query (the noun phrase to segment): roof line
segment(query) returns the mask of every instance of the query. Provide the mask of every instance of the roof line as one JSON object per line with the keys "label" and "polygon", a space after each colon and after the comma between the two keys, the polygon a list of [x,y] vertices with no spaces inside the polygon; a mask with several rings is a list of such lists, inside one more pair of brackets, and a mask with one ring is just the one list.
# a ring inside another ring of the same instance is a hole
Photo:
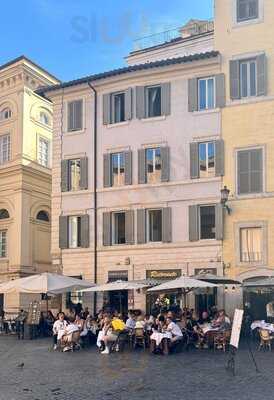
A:
{"label": "roof line", "polygon": [[144,70],[163,67],[173,65],[186,63],[196,61],[212,58],[214,58],[220,55],[219,51],[209,51],[211,52],[200,53],[163,60],[155,61],[142,64],[138,64],[117,69],[112,70],[105,72],[87,76],[82,78],[66,82],[59,84],[40,88],[35,92],[43,95],[49,92],[60,89],[78,85],[111,77]]}
{"label": "roof line", "polygon": [[60,82],[60,78],[59,80],[57,77],[50,73],[45,69],[30,59],[24,55],[22,55],[4,64],[0,65],[0,71],[20,61],[24,60],[30,63],[35,67],[39,69],[51,77],[59,82]]}

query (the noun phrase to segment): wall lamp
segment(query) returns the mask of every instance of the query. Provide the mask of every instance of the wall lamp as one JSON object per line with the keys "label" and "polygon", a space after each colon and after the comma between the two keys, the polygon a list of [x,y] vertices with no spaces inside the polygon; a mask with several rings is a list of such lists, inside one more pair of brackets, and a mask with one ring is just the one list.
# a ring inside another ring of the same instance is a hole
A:
{"label": "wall lamp", "polygon": [[224,209],[228,212],[228,215],[230,215],[232,211],[232,210],[227,204],[227,203],[229,196],[230,190],[226,187],[228,186],[224,186],[223,190],[222,188],[221,191],[221,204],[222,204]]}

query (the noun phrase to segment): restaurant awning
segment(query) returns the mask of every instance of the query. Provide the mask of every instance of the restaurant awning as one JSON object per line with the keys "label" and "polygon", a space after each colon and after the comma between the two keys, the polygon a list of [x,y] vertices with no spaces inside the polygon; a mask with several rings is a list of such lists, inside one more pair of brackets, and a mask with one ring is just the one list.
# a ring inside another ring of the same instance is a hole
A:
{"label": "restaurant awning", "polygon": [[195,279],[207,282],[223,285],[240,285],[241,283],[242,282],[222,276],[218,276],[210,273],[202,273],[194,276],[192,277]]}
{"label": "restaurant awning", "polygon": [[147,279],[147,280],[126,281],[118,280],[114,282],[104,283],[106,284],[99,285],[86,289],[83,290],[83,292],[100,292],[111,291],[132,290],[142,289],[144,288],[153,286],[158,284],[160,282],[151,279]]}
{"label": "restaurant awning", "polygon": [[259,288],[266,287],[270,288],[273,287],[274,289],[274,277],[270,277],[268,278],[259,279],[256,281],[251,281],[243,282],[243,287],[246,288]]}
{"label": "restaurant awning", "polygon": [[197,288],[209,288],[218,287],[218,285],[208,282],[204,282],[204,281],[185,276],[180,277],[174,280],[168,281],[164,283],[154,287],[150,289],[148,289],[148,292],[161,291],[176,289],[181,289],[185,290],[190,291]]}

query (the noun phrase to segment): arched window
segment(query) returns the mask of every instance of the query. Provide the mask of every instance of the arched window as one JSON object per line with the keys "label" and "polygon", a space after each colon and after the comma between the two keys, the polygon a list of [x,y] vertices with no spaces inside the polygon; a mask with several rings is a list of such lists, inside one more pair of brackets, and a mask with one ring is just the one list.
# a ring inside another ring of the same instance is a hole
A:
{"label": "arched window", "polygon": [[39,211],[36,217],[36,219],[41,221],[48,222],[49,222],[49,216],[47,212],[43,210]]}
{"label": "arched window", "polygon": [[49,116],[46,112],[42,111],[40,113],[39,119],[42,124],[49,126],[51,125],[50,117]]}
{"label": "arched window", "polygon": [[2,111],[1,109],[0,116],[0,121],[6,120],[11,118],[12,116],[12,112],[10,108],[8,107],[4,108]]}
{"label": "arched window", "polygon": [[0,209],[0,220],[2,219],[6,219],[10,217],[8,210],[4,209]]}

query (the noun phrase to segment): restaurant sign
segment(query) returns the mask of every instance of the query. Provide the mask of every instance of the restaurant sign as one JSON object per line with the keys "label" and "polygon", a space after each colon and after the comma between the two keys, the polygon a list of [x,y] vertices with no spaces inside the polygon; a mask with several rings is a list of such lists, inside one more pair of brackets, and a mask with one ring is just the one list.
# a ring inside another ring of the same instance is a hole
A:
{"label": "restaurant sign", "polygon": [[166,269],[164,270],[147,270],[146,273],[146,277],[152,279],[166,280],[170,280],[175,279],[181,276],[182,272],[180,269],[172,269],[168,270]]}

